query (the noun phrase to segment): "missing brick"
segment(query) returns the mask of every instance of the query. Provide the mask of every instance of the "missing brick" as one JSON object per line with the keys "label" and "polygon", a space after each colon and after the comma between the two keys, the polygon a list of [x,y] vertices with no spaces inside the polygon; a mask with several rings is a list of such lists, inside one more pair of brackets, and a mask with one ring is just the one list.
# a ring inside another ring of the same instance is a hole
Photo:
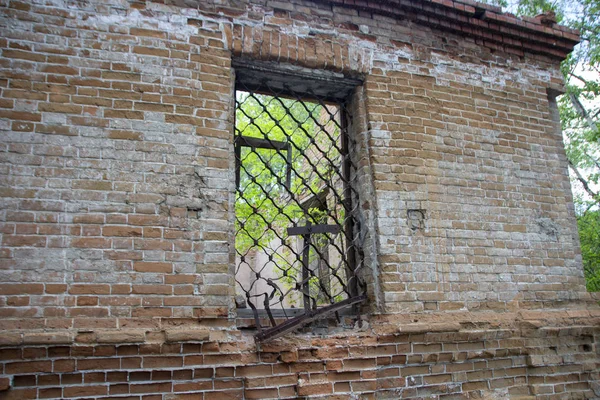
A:
{"label": "missing brick", "polygon": [[422,209],[408,209],[407,212],[407,220],[409,228],[414,232],[424,230],[425,226],[426,210]]}

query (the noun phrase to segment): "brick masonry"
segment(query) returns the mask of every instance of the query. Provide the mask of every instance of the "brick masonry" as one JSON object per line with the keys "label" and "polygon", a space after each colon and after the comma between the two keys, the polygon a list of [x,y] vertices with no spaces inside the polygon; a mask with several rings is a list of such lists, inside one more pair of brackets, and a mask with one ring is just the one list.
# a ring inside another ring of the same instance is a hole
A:
{"label": "brick masonry", "polygon": [[[0,238],[0,398],[129,398],[133,399],[402,398],[600,398],[600,309],[584,287],[565,154],[550,100],[562,84],[558,63],[577,41],[576,33],[532,19],[521,21],[494,8],[466,1],[412,2],[218,0],[198,1],[0,1],[0,177],[1,181]],[[365,79],[352,98],[353,130],[360,147],[367,233],[369,300],[359,325],[316,335],[294,333],[257,348],[250,330],[239,329],[233,297],[233,243],[232,57],[331,71]]]}

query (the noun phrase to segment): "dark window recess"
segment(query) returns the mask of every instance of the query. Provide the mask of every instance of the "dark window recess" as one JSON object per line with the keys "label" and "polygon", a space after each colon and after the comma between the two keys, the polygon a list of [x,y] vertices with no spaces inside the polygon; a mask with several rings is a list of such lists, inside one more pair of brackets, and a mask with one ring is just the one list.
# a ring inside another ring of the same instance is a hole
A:
{"label": "dark window recess", "polygon": [[357,216],[356,168],[351,156],[353,146],[346,129],[346,112],[344,99],[348,97],[352,84],[336,85],[327,79],[272,74],[269,70],[244,68],[236,71],[236,100],[235,143],[237,192],[235,204],[236,296],[238,314],[253,318],[258,329],[257,340],[264,341],[275,338],[325,316],[334,315],[339,319],[340,314],[365,300],[365,286],[360,277],[363,261],[358,232],[361,228]]}

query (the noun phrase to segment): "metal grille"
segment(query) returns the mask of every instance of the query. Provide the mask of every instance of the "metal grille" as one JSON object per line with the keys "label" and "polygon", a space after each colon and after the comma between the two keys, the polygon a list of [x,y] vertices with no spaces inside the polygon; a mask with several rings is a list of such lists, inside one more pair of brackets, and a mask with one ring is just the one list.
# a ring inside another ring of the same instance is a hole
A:
{"label": "metal grille", "polygon": [[334,314],[339,318],[338,311],[364,301],[364,284],[359,277],[363,262],[358,232],[360,228],[357,216],[358,193],[355,189],[356,167],[351,158],[353,144],[347,134],[344,103],[329,103],[312,91],[296,93],[285,83],[275,90],[264,81],[257,86],[238,81],[236,89],[235,141],[237,190],[235,207],[236,295],[238,310],[245,308],[251,309],[258,330],[257,339],[262,341],[282,335],[326,315]]}

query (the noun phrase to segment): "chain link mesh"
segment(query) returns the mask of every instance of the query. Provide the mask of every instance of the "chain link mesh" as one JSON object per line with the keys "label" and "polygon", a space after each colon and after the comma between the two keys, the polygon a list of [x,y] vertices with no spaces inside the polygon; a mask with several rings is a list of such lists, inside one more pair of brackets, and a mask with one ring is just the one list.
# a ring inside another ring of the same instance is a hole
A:
{"label": "chain link mesh", "polygon": [[236,91],[235,150],[236,154],[236,200],[235,204],[236,296],[238,308],[251,308],[259,330],[263,329],[259,319],[266,315],[272,327],[277,326],[279,318],[288,319],[307,314],[314,315],[324,308],[356,297],[364,285],[359,278],[362,265],[361,248],[358,241],[360,227],[357,218],[358,193],[355,189],[356,167],[350,156],[353,146],[345,128],[345,109],[343,104],[328,103],[311,93],[296,94],[288,90],[284,93],[270,88],[266,95],[264,81],[260,93],[238,81]]}

